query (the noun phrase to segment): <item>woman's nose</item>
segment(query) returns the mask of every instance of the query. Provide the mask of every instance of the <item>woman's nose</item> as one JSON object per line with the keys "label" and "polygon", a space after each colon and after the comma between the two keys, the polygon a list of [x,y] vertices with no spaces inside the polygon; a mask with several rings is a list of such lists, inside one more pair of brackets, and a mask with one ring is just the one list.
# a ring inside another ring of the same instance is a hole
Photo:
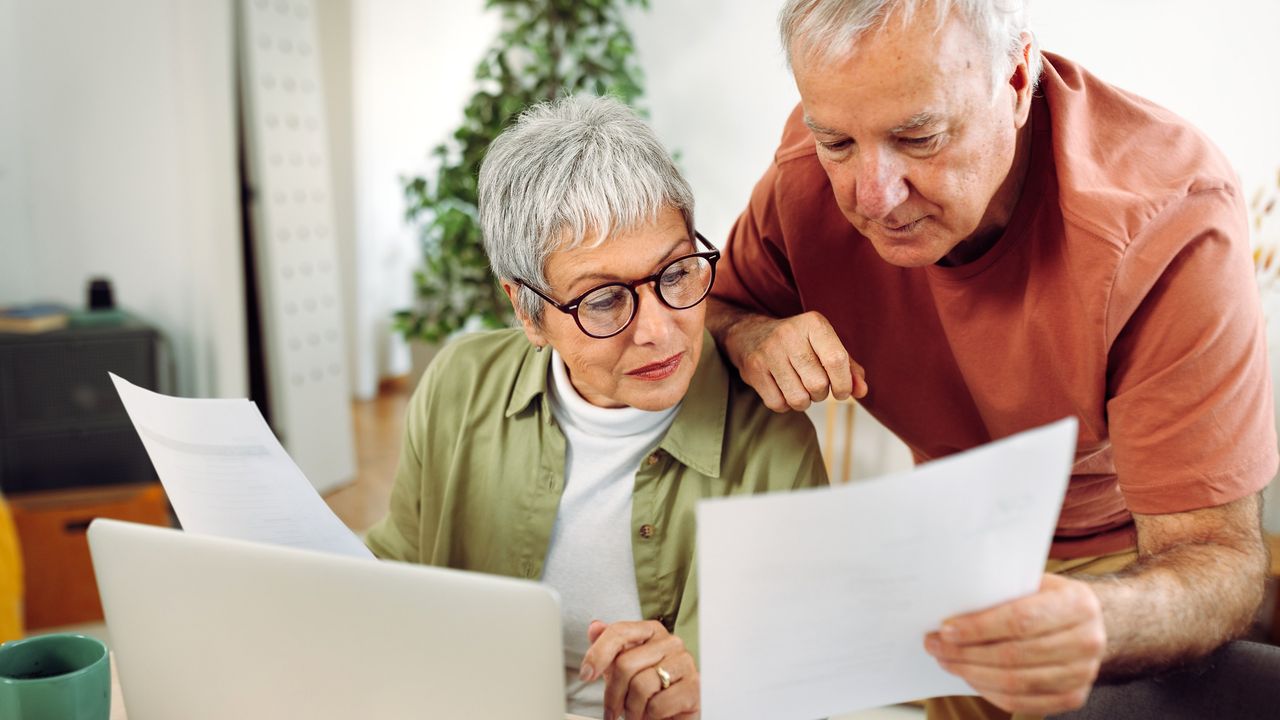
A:
{"label": "woman's nose", "polygon": [[659,344],[675,330],[675,311],[662,302],[652,284],[648,283],[637,288],[637,306],[634,321],[634,341],[638,344]]}

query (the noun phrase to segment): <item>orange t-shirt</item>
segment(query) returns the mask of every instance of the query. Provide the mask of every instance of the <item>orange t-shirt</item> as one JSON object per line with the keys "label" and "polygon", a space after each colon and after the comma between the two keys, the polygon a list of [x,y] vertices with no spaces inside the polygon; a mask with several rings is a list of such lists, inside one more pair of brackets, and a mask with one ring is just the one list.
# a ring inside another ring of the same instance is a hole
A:
{"label": "orange t-shirt", "polygon": [[717,277],[716,297],[780,318],[816,309],[829,319],[853,358],[866,368],[870,392],[863,405],[912,449],[917,462],[947,456],[1069,415],[1079,419],[1076,461],[1051,550],[1056,559],[1096,555],[1134,547],[1132,514],[1173,513],[1220,505],[1258,491],[1272,478],[1277,466],[1275,423],[1261,312],[1251,264],[1245,208],[1234,171],[1202,134],[1166,110],[1102,82],[1068,60],[1047,53],[1041,88],[1033,102],[1031,167],[1021,197],[1002,238],[981,258],[962,266],[905,269],[886,264],[840,213],[799,107],[788,120],[779,150],[731,233]]}

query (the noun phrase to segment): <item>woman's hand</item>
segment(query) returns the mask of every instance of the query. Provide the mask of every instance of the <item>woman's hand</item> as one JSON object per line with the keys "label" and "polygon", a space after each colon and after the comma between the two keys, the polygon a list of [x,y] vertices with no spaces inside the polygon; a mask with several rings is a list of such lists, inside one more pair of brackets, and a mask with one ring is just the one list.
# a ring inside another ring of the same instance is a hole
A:
{"label": "woman's hand", "polygon": [[679,637],[670,634],[661,623],[654,621],[619,622],[608,624],[594,620],[587,631],[591,645],[584,658],[580,676],[587,683],[603,676],[606,683],[604,699],[604,720],[617,720],[624,717],[628,720],[698,720],[700,716],[700,676],[694,660]]}

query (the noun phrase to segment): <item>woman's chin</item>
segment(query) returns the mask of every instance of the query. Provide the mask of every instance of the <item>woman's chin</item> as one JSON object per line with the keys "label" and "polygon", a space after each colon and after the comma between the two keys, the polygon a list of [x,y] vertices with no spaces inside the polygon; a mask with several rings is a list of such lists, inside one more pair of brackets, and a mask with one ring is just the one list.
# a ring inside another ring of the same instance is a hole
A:
{"label": "woman's chin", "polygon": [[648,411],[661,411],[669,409],[680,403],[687,394],[692,376],[692,372],[686,372],[682,370],[663,380],[644,380],[628,377],[624,382],[626,389],[626,397],[618,399],[635,408]]}

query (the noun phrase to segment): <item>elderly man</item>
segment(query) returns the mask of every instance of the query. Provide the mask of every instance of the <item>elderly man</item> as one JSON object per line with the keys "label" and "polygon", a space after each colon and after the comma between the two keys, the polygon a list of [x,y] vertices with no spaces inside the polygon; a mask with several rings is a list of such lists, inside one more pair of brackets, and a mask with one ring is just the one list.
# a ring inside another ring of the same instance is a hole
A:
{"label": "elderly man", "polygon": [[1246,629],[1261,599],[1265,561],[1257,494],[1277,469],[1277,452],[1269,377],[1249,254],[1244,204],[1232,168],[1201,134],[1171,113],[1098,80],[1072,61],[1039,51],[1027,26],[1025,0],[789,0],[780,17],[782,37],[802,100],[785,127],[780,147],[729,238],[709,324],[730,359],[771,408],[801,410],[826,396],[856,397],[925,462],[1072,414],[1081,421],[1076,460],[1041,589],[1034,596],[948,620],[922,643],[944,668],[964,679],[985,699],[934,700],[931,717],[1046,714],[1081,706],[1095,680],[1155,670],[1206,653]]}

